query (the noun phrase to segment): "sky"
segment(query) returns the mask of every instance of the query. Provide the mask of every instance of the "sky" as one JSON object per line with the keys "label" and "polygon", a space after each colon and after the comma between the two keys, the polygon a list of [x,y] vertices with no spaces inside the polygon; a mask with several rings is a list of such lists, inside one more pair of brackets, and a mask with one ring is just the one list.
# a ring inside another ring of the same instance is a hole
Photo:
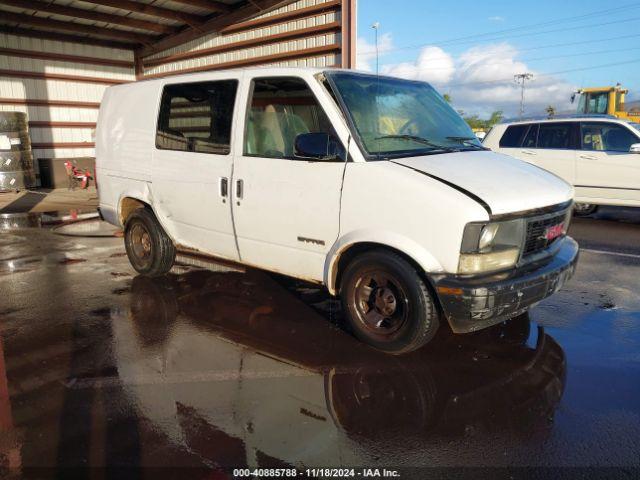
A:
{"label": "sky", "polygon": [[503,110],[508,118],[519,113],[521,90],[512,77],[516,74],[532,72],[533,78],[525,84],[525,115],[542,114],[547,106],[552,105],[558,112],[575,110],[576,104],[570,104],[570,96],[577,88],[621,84],[630,90],[629,99],[640,100],[640,1],[622,0],[612,3],[589,0],[538,0],[531,2],[494,0],[437,2],[430,0],[358,0],[357,69],[375,71],[376,67],[374,22],[378,24],[379,73],[428,81],[442,94],[449,94],[456,109],[487,118],[493,110]]}

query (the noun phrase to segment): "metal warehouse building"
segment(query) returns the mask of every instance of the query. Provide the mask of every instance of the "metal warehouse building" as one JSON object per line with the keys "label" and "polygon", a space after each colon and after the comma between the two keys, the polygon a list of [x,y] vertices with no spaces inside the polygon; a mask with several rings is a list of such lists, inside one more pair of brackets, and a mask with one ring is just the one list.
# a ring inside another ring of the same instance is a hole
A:
{"label": "metal warehouse building", "polygon": [[0,110],[27,112],[35,166],[47,159],[94,157],[93,133],[103,92],[109,85],[181,73],[259,65],[353,67],[355,62],[355,0],[70,0],[1,0],[0,5]]}

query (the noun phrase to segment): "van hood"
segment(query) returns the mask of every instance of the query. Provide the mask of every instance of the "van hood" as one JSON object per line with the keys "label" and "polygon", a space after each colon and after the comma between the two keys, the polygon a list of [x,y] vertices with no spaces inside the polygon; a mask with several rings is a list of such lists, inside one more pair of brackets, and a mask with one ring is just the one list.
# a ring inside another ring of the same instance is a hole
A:
{"label": "van hood", "polygon": [[509,156],[489,151],[466,151],[415,157],[392,159],[394,163],[410,168],[435,178],[463,191],[488,206],[492,214],[504,214],[534,209],[566,202],[573,198],[573,187],[557,176],[540,168]]}

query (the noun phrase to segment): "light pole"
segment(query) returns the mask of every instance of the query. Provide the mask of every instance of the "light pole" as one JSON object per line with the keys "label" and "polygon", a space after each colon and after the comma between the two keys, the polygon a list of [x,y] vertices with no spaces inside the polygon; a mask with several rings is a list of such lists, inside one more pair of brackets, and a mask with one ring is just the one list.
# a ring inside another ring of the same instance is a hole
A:
{"label": "light pole", "polygon": [[533,74],[529,73],[522,73],[514,75],[514,80],[516,83],[521,85],[521,91],[520,114],[520,119],[522,119],[524,114],[524,108],[525,88],[525,84],[527,80],[531,80],[533,78]]}
{"label": "light pole", "polygon": [[378,38],[378,30],[380,25],[379,22],[375,22],[371,27],[375,32],[375,42],[376,62],[376,75],[380,74],[379,73],[379,59]]}

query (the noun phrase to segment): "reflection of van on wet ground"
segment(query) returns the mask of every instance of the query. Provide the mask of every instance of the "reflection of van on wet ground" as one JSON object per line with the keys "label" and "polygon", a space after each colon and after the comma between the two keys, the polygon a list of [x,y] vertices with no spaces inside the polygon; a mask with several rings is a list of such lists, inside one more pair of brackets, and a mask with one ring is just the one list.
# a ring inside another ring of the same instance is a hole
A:
{"label": "reflection of van on wet ground", "polygon": [[177,250],[196,252],[322,284],[332,294],[340,296],[353,331],[361,340],[393,354],[411,351],[431,340],[444,320],[458,333],[470,332],[507,320],[559,289],[572,274],[579,254],[576,243],[566,235],[574,192],[568,184],[545,171],[483,148],[469,127],[429,84],[338,70],[263,68],[187,75],[110,87],[101,104],[96,139],[100,208],[105,220],[125,226],[125,247],[136,271],[151,276],[169,272]]}
{"label": "reflection of van on wet ground", "polygon": [[510,439],[513,445],[549,430],[564,389],[566,364],[563,349],[541,328],[530,327],[528,315],[465,337],[441,331],[427,349],[393,358],[364,346],[327,322],[271,279],[259,273],[218,273],[196,271],[160,278],[135,277],[132,282],[129,305],[113,313],[114,354],[118,373],[131,402],[157,428],[171,440],[221,467],[288,465],[296,467],[358,465],[370,463],[372,454],[417,463],[444,461],[454,445],[466,445],[477,461],[497,450],[490,438]]}

